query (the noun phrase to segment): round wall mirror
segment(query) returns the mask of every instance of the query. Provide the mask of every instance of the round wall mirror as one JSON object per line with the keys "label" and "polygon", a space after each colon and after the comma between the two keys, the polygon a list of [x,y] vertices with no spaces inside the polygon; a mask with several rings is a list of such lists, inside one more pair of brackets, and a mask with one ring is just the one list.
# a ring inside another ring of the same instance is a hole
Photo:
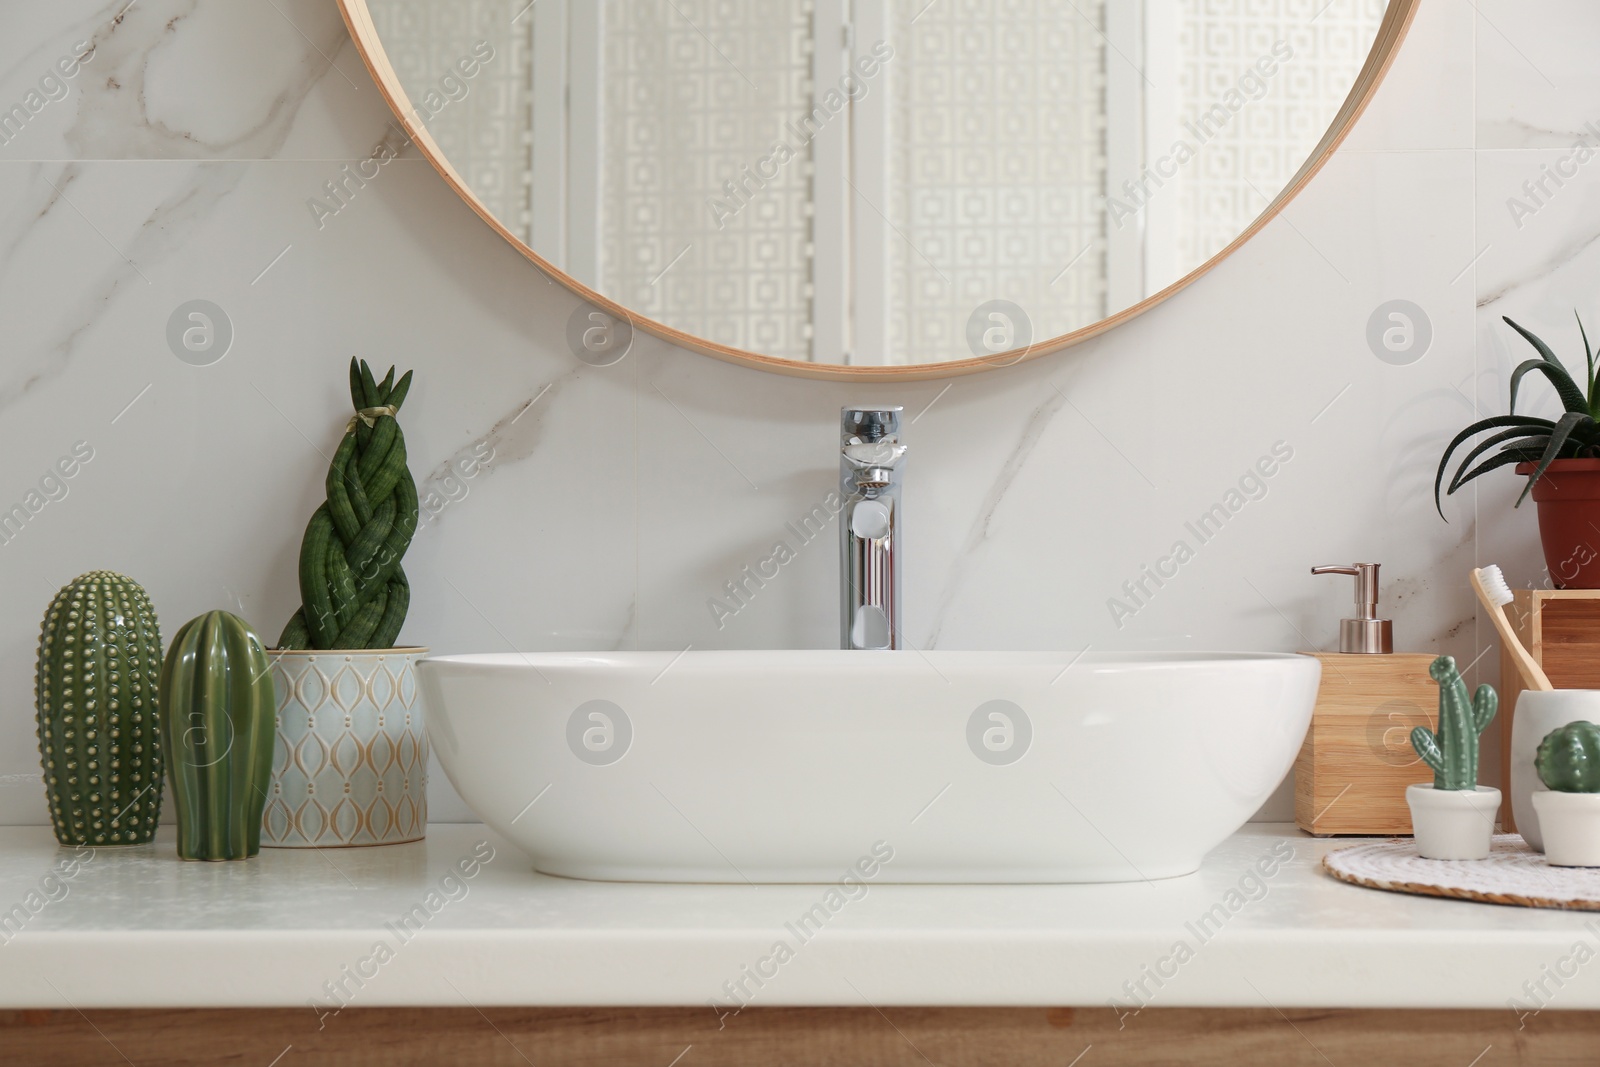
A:
{"label": "round wall mirror", "polygon": [[946,376],[1013,364],[1093,336],[1171,296],[1245,241],[1303,187],[1349,130],[1387,70],[1419,0],[376,0],[339,0],[358,48],[405,130],[376,149],[379,162],[413,142],[487,223],[586,302],[570,331],[601,364],[619,334],[635,327],[720,358],[811,377],[898,380]]}

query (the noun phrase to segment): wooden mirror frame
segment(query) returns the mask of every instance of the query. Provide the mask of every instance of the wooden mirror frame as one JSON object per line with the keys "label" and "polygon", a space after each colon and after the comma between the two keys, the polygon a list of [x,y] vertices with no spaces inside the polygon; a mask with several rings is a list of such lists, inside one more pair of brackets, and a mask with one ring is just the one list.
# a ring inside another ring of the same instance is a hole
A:
{"label": "wooden mirror frame", "polygon": [[337,0],[344,20],[368,71],[407,134],[447,183],[491,228],[551,278],[594,307],[677,346],[743,366],[809,379],[863,382],[917,381],[962,376],[1035,359],[1093,338],[1157,306],[1197,280],[1249,240],[1284,208],[1318,173],[1352,129],[1386,75],[1422,0],[1391,0],[1367,60],[1330,127],[1302,167],[1263,212],[1233,242],[1202,265],[1155,294],[1089,326],[1006,353],[939,363],[857,367],[782,359],[714,343],[637,314],[592,289],[552,265],[500,223],[454,169],[426,128],[422,126],[376,31],[366,0]]}

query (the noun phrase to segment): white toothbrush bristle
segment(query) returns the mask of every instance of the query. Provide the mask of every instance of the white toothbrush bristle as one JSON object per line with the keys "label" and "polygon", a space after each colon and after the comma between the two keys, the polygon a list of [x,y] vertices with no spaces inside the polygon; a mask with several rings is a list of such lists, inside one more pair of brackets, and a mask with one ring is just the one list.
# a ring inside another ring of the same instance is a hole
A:
{"label": "white toothbrush bristle", "polygon": [[1511,603],[1513,599],[1513,594],[1500,568],[1496,565],[1490,565],[1477,570],[1478,577],[1489,597],[1498,605],[1505,605]]}

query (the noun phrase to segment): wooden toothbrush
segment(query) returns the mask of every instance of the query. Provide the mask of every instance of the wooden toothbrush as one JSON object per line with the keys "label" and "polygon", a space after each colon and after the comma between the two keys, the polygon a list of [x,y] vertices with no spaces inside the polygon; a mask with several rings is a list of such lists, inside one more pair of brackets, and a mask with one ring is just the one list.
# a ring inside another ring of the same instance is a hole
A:
{"label": "wooden toothbrush", "polygon": [[1506,648],[1515,662],[1527,688],[1532,690],[1549,691],[1555,689],[1547,675],[1519,640],[1505,615],[1503,607],[1513,601],[1513,594],[1498,565],[1490,565],[1486,567],[1474,569],[1471,575],[1471,584],[1498,631]]}

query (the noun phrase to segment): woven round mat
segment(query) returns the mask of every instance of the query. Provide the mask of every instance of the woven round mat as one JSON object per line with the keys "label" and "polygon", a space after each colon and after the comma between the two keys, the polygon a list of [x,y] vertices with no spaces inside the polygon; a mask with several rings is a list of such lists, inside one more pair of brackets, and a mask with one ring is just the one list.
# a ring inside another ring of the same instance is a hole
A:
{"label": "woven round mat", "polygon": [[1365,843],[1327,853],[1321,862],[1326,871],[1339,880],[1378,889],[1517,906],[1600,911],[1600,868],[1554,867],[1539,853],[1530,848],[1519,834],[1495,835],[1489,858],[1477,861],[1450,861],[1422,859],[1410,838]]}

